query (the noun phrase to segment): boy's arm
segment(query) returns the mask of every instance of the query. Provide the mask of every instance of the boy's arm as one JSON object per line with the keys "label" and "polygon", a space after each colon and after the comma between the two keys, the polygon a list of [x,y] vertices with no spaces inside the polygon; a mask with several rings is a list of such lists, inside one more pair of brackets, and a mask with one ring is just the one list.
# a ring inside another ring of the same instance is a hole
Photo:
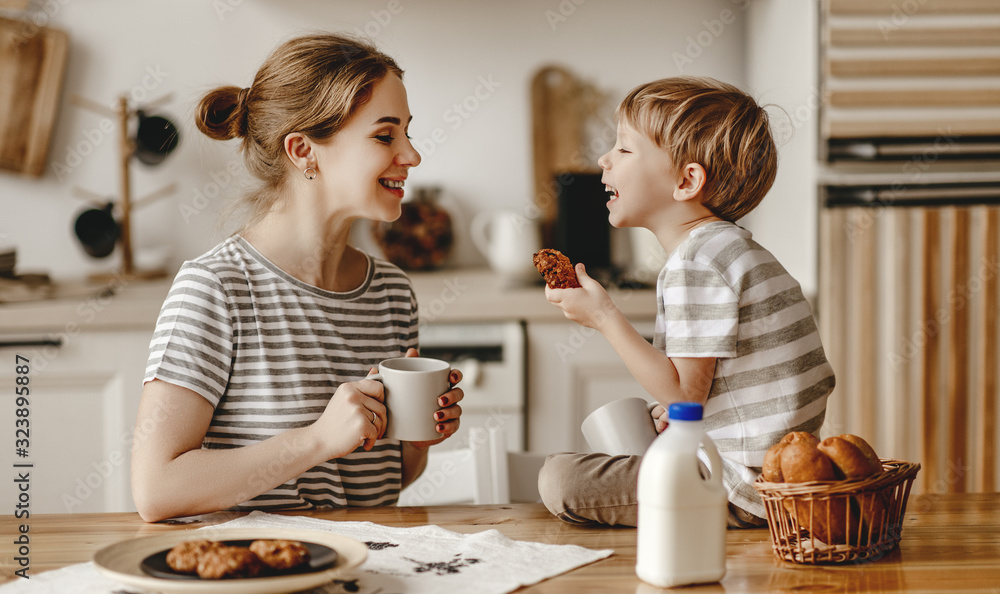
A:
{"label": "boy's arm", "polygon": [[549,301],[560,308],[568,319],[601,332],[619,355],[631,373],[645,390],[664,407],[674,402],[696,402],[702,404],[706,402],[714,375],[716,358],[669,358],[646,341],[614,304],[610,297],[600,284],[588,276],[582,263],[575,267],[581,287],[570,289],[553,289],[546,287],[546,296]]}
{"label": "boy's arm", "polygon": [[633,376],[652,397],[665,408],[675,402],[694,402],[704,405],[707,400],[714,376],[716,357],[692,358],[668,357],[651,345],[629,322],[622,312],[616,308],[599,327],[595,328],[605,337],[621,358]]}

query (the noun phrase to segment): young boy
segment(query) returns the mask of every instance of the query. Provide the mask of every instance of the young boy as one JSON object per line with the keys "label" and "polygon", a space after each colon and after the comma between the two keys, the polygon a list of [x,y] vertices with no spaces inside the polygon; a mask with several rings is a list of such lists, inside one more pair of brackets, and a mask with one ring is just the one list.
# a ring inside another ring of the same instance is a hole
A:
{"label": "young boy", "polygon": [[[698,402],[704,406],[704,424],[723,457],[723,477],[728,493],[730,527],[763,526],[766,510],[752,483],[758,478],[766,450],[791,430],[818,433],[824,419],[827,398],[834,386],[834,373],[825,356],[812,312],[798,284],[769,252],[751,239],[751,234],[734,223],[755,208],[772,185],[776,173],[777,153],[764,110],[738,88],[707,78],[681,77],[654,81],[632,90],[617,109],[617,141],[612,150],[599,159],[608,193],[609,220],[614,227],[643,227],[653,232],[670,257],[657,279],[657,316],[652,346],[633,328],[599,283],[588,277],[582,263],[576,266],[581,288],[545,290],[548,301],[561,308],[568,319],[602,332],[643,388],[659,403],[651,410],[659,432],[667,426],[665,410],[672,402]],[[568,522],[636,526],[636,486],[641,457],[594,454],[555,454],[548,458],[538,477],[542,500],[553,514]]]}

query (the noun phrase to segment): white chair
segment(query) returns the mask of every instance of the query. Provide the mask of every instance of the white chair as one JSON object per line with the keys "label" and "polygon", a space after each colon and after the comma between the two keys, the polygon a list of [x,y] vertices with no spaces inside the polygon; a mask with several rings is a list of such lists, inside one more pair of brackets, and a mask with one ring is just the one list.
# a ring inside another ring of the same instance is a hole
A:
{"label": "white chair", "polygon": [[398,506],[409,506],[461,504],[498,504],[514,502],[535,502],[540,500],[537,487],[538,471],[544,461],[545,455],[506,451],[503,429],[472,428],[469,433],[469,444],[467,448],[429,452],[427,466],[419,478],[401,492]]}

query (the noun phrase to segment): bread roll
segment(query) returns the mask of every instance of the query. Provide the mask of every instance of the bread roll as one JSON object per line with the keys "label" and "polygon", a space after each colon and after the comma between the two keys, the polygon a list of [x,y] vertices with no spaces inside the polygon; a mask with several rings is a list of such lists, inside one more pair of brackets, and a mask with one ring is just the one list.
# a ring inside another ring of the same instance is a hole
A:
{"label": "bread roll", "polygon": [[[764,480],[775,482],[788,482],[831,481],[841,479],[862,479],[882,472],[881,462],[869,444],[858,436],[847,434],[820,440],[809,432],[798,431],[787,434],[765,454],[762,472]],[[888,499],[884,493],[865,493],[858,495],[832,495],[818,500],[805,497],[783,499],[784,508],[799,527],[808,530],[812,537],[828,545],[842,544],[859,545],[877,541],[885,529],[888,513]]]}
{"label": "bread roll", "polygon": [[781,442],[786,443],[794,443],[801,442],[813,445],[814,446],[819,444],[821,440],[811,433],[802,431],[795,431],[787,434],[782,438]]}
{"label": "bread roll", "polygon": [[802,526],[809,528],[812,535],[817,539],[827,544],[846,544],[857,545],[863,529],[863,522],[853,499],[841,496],[832,496],[826,500],[815,502],[812,513],[812,526]]}
{"label": "bread roll", "polygon": [[766,451],[762,468],[762,475],[765,480],[771,482],[784,482],[783,474],[781,469],[780,458],[781,451],[788,445],[787,442],[779,442]]}
{"label": "bread roll", "polygon": [[877,472],[881,472],[883,470],[879,457],[869,443],[859,436],[851,434],[843,434],[838,437],[849,442],[858,447],[862,454],[877,467]]}
{"label": "bread roll", "polygon": [[831,437],[820,442],[816,449],[828,456],[833,465],[837,479],[862,479],[877,473],[881,471],[881,465],[874,462],[864,455],[860,448],[842,437]]}
{"label": "bread roll", "polygon": [[828,456],[819,450],[814,445],[801,441],[793,441],[786,444],[780,453],[780,464],[783,477],[786,482],[801,482],[835,480],[835,475],[832,463]]}
{"label": "bread roll", "polygon": [[854,498],[853,505],[856,505],[864,521],[862,536],[862,544],[869,544],[878,541],[887,525],[889,508],[889,496],[883,492],[863,493]]}

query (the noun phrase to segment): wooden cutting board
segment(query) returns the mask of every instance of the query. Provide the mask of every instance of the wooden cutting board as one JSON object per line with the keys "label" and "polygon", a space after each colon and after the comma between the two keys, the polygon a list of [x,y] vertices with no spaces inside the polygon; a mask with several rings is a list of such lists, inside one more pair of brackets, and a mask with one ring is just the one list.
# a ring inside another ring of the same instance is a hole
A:
{"label": "wooden cutting board", "polygon": [[539,207],[543,241],[547,246],[553,242],[554,225],[558,215],[558,190],[557,175],[564,173],[599,173],[600,169],[585,154],[587,147],[585,130],[589,119],[595,116],[595,110],[603,100],[601,92],[596,87],[579,79],[565,67],[549,65],[539,69],[531,78],[533,160],[535,183],[535,204]]}
{"label": "wooden cutting board", "polygon": [[532,108],[533,153],[536,204],[542,209],[542,223],[550,223],[555,220],[557,211],[556,191],[553,185],[555,173],[570,171],[579,166],[574,163],[574,156],[579,160],[583,137],[584,119],[576,100],[579,93],[579,84],[571,72],[559,66],[547,66],[537,70],[531,81]]}
{"label": "wooden cutting board", "polygon": [[68,37],[65,32],[48,28],[40,28],[23,21],[0,18],[0,169],[36,176],[43,174],[58,107],[68,50]]}

